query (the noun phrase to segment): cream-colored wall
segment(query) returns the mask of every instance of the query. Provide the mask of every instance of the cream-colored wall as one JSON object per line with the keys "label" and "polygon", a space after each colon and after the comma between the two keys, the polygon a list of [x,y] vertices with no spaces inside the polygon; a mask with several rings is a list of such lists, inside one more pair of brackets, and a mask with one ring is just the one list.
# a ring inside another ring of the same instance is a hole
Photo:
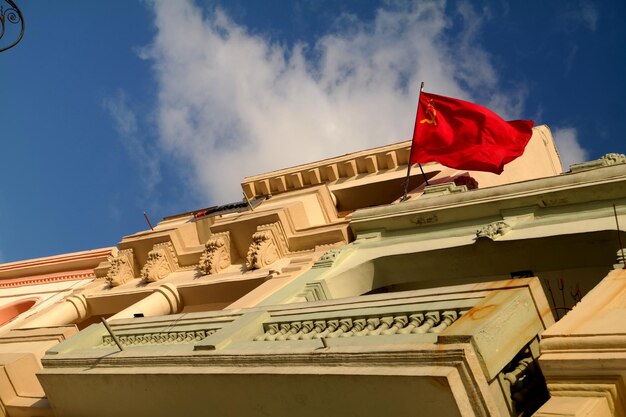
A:
{"label": "cream-colored wall", "polygon": [[559,175],[564,171],[557,150],[554,139],[548,126],[542,125],[533,128],[533,134],[527,145],[523,155],[509,163],[505,165],[503,173],[499,175],[487,172],[471,171],[471,176],[477,180],[481,188],[551,176]]}
{"label": "cream-colored wall", "polygon": [[27,321],[31,317],[45,310],[56,303],[64,299],[77,289],[83,288],[91,283],[94,279],[83,279],[85,280],[67,281],[37,285],[13,288],[5,288],[0,291],[0,308],[19,301],[33,298],[37,299],[37,303],[27,311],[14,318],[13,320],[0,327],[0,333],[4,332],[10,329],[19,327]]}

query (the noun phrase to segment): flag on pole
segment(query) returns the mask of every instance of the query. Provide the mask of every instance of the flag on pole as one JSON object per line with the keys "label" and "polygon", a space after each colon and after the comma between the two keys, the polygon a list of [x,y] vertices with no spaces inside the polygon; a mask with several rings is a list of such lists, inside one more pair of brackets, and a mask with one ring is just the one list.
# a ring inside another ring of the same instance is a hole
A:
{"label": "flag on pole", "polygon": [[532,134],[533,121],[529,120],[506,121],[487,108],[468,102],[443,96],[421,92],[419,100],[416,121],[410,158],[410,163],[437,162],[452,168],[467,170],[484,171],[500,174],[503,170],[504,165],[521,156]]}

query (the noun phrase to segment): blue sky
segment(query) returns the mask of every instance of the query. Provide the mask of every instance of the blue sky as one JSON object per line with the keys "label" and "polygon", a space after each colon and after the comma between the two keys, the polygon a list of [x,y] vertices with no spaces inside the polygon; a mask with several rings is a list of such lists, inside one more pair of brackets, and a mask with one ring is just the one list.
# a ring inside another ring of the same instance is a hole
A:
{"label": "blue sky", "polygon": [[419,81],[425,81],[427,91],[466,99],[489,107],[507,118],[530,118],[551,128],[567,164],[595,158],[609,152],[626,152],[626,113],[622,98],[626,97],[626,4],[622,1],[419,1],[415,2],[345,1],[131,1],[50,1],[17,0],[26,20],[25,38],[13,49],[0,53],[2,96],[0,138],[3,148],[0,170],[0,262],[5,262],[115,245],[124,236],[146,228],[143,212],[147,211],[154,223],[164,216],[241,199],[240,182],[244,176],[410,138]]}

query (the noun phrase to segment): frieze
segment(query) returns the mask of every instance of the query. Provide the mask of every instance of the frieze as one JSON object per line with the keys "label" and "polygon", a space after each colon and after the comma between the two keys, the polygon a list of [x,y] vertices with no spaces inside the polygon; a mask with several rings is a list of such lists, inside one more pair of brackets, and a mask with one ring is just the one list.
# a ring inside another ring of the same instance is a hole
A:
{"label": "frieze", "polygon": [[427,225],[432,224],[438,223],[439,220],[437,214],[430,214],[432,215],[427,215],[415,217],[416,218],[411,219],[411,222],[419,226]]}
{"label": "frieze", "polygon": [[445,311],[411,312],[380,316],[360,317],[353,318],[347,317],[324,319],[269,323],[264,325],[264,334],[256,337],[253,341],[268,341],[305,340],[327,338],[371,336],[402,334],[440,333],[448,327],[466,311],[447,310]]}
{"label": "frieze", "polygon": [[223,232],[211,236],[205,244],[205,248],[199,260],[199,269],[203,275],[217,274],[231,265],[230,234],[229,232]]}
{"label": "frieze", "polygon": [[62,273],[45,275],[29,278],[20,278],[5,280],[0,281],[0,288],[9,288],[33,285],[46,284],[50,283],[74,280],[90,279],[95,278],[95,276],[92,269],[79,272],[71,273]]}
{"label": "frieze", "polygon": [[[116,335],[119,341],[122,346],[153,345],[156,344],[171,344],[194,343],[202,340],[216,332],[216,329],[206,329],[202,330],[173,332],[149,333],[121,335]],[[103,338],[102,347],[115,346],[115,343],[113,339],[110,335],[105,335]]]}
{"label": "frieze", "polygon": [[179,269],[178,260],[173,246],[171,242],[155,244],[153,248],[148,254],[146,263],[141,271],[141,277],[146,282],[155,282],[167,277],[170,273]]}
{"label": "frieze", "polygon": [[446,182],[448,183],[437,184],[431,185],[424,187],[423,198],[444,195],[463,192],[467,191],[468,189],[467,185],[458,185],[454,182]]}

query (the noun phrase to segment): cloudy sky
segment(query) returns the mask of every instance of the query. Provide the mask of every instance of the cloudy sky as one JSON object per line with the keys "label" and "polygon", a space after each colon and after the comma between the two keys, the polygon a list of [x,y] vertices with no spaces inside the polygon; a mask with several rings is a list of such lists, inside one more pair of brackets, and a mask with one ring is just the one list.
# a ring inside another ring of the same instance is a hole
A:
{"label": "cloudy sky", "polygon": [[17,0],[27,22],[23,42],[0,55],[1,94],[0,139],[3,145],[0,190],[0,263],[114,245],[124,236],[146,228],[142,213],[146,210],[154,222],[167,215],[241,199],[240,181],[245,176],[411,138],[419,82],[425,81],[426,91],[466,99],[488,107],[509,119],[532,119],[551,128],[566,166],[612,152],[626,152],[626,109],[622,101],[626,94],[626,7],[624,1],[432,1],[314,0],[214,1],[190,0],[35,1]]}

